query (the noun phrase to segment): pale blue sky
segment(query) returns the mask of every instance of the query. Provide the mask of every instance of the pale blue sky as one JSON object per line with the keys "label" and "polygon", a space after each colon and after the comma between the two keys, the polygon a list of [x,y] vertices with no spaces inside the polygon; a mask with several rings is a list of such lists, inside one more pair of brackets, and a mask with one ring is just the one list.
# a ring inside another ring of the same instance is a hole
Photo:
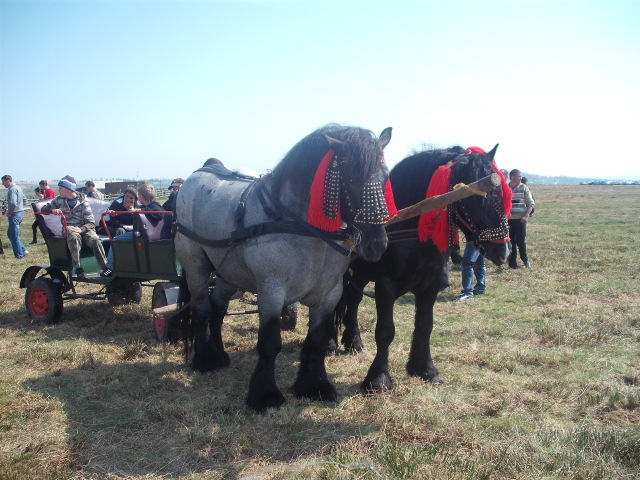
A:
{"label": "pale blue sky", "polygon": [[637,142],[640,123],[640,0],[519,1],[290,0],[180,1],[122,0],[118,1],[0,0],[0,171],[22,181],[59,178],[68,173],[80,179],[186,177],[209,157],[218,157],[229,167],[244,166],[263,172],[273,167],[298,140],[329,121],[364,127],[378,134],[389,125],[395,129],[385,155],[391,166],[423,143],[437,147],[478,145],[488,150],[499,142],[498,166],[536,174],[640,179],[640,159]]}

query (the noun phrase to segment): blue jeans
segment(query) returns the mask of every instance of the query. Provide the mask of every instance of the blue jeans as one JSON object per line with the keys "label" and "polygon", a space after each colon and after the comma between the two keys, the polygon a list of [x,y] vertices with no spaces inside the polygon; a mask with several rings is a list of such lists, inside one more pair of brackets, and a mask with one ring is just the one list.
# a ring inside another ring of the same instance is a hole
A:
{"label": "blue jeans", "polygon": [[[127,241],[131,242],[133,239],[133,233],[131,230],[130,232],[126,232],[113,238],[111,242],[116,242]],[[109,250],[107,257],[107,267],[112,270],[114,270],[114,250],[112,246]]]}
{"label": "blue jeans", "polygon": [[24,213],[22,210],[21,212],[17,212],[11,215],[8,219],[9,224],[7,234],[11,242],[15,258],[23,258],[26,250],[26,248],[22,242],[20,236],[20,225],[24,218]]}
{"label": "blue jeans", "polygon": [[[478,295],[486,293],[486,268],[484,264],[484,257],[480,250],[472,242],[467,242],[462,259],[462,294],[473,294]],[[483,265],[481,266],[473,266],[468,263],[470,262]],[[474,288],[473,284],[474,276],[476,280],[476,284]]]}

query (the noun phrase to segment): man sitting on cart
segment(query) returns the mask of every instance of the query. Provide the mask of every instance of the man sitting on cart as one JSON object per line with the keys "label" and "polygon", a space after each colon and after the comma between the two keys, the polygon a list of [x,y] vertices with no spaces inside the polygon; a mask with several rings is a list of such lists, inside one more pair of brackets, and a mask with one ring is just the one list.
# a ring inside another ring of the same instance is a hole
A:
{"label": "man sitting on cart", "polygon": [[95,230],[95,220],[91,208],[84,195],[76,192],[76,180],[70,176],[65,176],[58,183],[59,195],[50,202],[41,207],[41,211],[63,216],[66,220],[66,229],[65,233],[75,275],[80,278],[85,278],[85,273],[81,265],[80,254],[82,241],[91,248],[101,268],[106,268],[107,262],[103,246]]}
{"label": "man sitting on cart", "polygon": [[[143,182],[138,189],[138,201],[141,203],[142,207],[138,209],[134,209],[134,211],[142,212],[163,211],[163,207],[155,200],[156,196],[156,191],[154,186],[147,182]],[[114,268],[114,250],[112,247],[109,251],[106,268],[99,274],[103,277],[112,277]],[[164,216],[160,213],[150,213],[145,216],[154,228]],[[133,241],[133,232],[129,231],[113,238],[112,242]]]}

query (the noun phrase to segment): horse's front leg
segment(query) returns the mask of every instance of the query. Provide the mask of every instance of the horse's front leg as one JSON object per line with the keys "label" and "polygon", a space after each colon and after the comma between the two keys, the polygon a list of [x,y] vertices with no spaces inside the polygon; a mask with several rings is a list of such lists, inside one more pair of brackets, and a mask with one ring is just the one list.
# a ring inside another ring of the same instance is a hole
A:
{"label": "horse's front leg", "polygon": [[434,319],[433,316],[433,308],[438,291],[438,286],[416,293],[416,304],[415,323],[409,359],[406,368],[408,375],[417,376],[426,381],[436,384],[442,383],[438,371],[433,362],[430,351],[430,338],[433,328]]}
{"label": "horse's front leg", "polygon": [[395,336],[395,327],[393,317],[393,311],[395,299],[395,291],[392,286],[386,284],[383,280],[379,280],[376,284],[375,291],[375,296],[377,315],[377,319],[375,333],[375,337],[377,350],[376,355],[362,384],[361,389],[367,392],[381,392],[393,389],[393,381],[389,371],[388,359],[389,355],[389,348]]}
{"label": "horse's front leg", "polygon": [[259,327],[257,348],[258,354],[258,362],[251,378],[246,402],[249,407],[258,412],[264,412],[267,408],[280,407],[286,400],[278,388],[275,378],[275,360],[282,347],[281,332],[281,313],[284,303],[269,297],[267,293],[258,292],[259,320]]}
{"label": "horse's front leg", "polygon": [[298,397],[303,397],[321,401],[335,401],[337,397],[337,392],[334,385],[328,379],[325,366],[325,359],[329,342],[333,335],[332,314],[335,304],[331,299],[333,295],[329,295],[321,305],[314,305],[309,308],[309,327],[307,336],[304,342],[300,356],[300,365],[295,383],[293,387],[294,394]]}

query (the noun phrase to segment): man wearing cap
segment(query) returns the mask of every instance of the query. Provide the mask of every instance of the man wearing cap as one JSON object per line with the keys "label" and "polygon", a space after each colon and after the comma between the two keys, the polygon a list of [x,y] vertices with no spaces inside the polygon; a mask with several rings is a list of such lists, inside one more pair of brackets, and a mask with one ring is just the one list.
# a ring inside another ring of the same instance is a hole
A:
{"label": "man wearing cap", "polygon": [[178,192],[185,181],[181,178],[175,178],[172,182],[169,188],[171,193],[168,200],[162,206],[164,210],[175,212],[175,204]]}
{"label": "man wearing cap", "polygon": [[106,258],[103,246],[95,230],[95,220],[91,209],[84,195],[76,192],[76,183],[74,177],[66,176],[59,181],[59,195],[47,204],[41,207],[41,211],[65,216],[67,225],[66,238],[76,276],[84,279],[85,273],[80,262],[80,251],[83,241],[91,248],[102,269],[106,269]]}

